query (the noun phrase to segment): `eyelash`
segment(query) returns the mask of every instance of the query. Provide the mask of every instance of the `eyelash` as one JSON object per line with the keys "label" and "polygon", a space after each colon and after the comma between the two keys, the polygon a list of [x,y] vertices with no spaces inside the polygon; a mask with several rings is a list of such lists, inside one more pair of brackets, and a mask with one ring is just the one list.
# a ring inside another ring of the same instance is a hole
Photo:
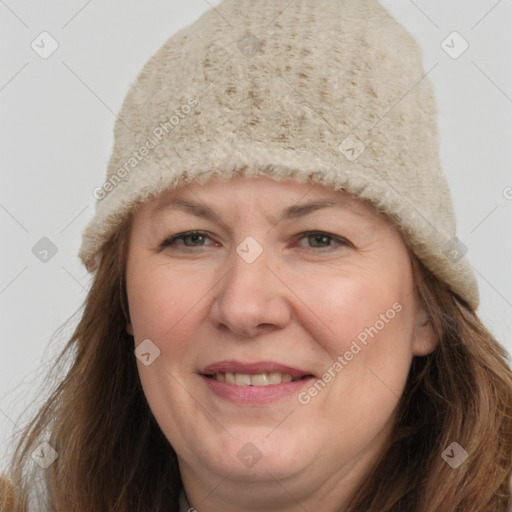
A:
{"label": "eyelash", "polygon": [[[163,240],[160,246],[160,250],[171,247],[177,240],[182,240],[186,237],[192,235],[201,235],[210,238],[206,232],[193,230],[174,235]],[[353,245],[346,239],[321,231],[308,231],[298,235],[297,243],[301,239],[308,236],[325,236],[337,242],[342,246],[347,247],[353,247]],[[304,248],[307,250],[317,252],[323,252],[327,250],[333,250],[332,245],[327,247],[315,248]],[[180,248],[185,250],[194,249],[194,247],[188,247],[184,246]],[[296,244],[294,240],[294,247]],[[195,247],[201,247],[200,245]]]}

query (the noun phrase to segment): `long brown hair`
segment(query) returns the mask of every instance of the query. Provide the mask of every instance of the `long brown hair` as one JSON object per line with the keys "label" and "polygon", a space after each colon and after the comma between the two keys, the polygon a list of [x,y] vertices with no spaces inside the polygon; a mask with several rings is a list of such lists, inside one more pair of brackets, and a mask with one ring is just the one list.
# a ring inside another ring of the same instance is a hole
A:
{"label": "long brown hair", "polygon": [[[103,248],[103,257],[83,305],[83,313],[72,336],[59,356],[59,361],[68,358],[71,362],[69,370],[37,413],[24,429],[9,469],[9,481],[0,479],[0,503],[5,512],[25,512],[36,483],[42,484],[37,509],[55,512],[177,512],[181,481],[176,455],[150,411],[141,386],[134,355],[134,340],[125,330],[127,315],[125,281],[126,258],[131,220],[131,215]],[[413,359],[407,384],[397,409],[395,428],[379,460],[354,495],[347,512],[507,512],[512,502],[512,374],[507,353],[482,324],[473,310],[437,279],[412,256],[421,277],[415,291],[426,307],[439,341],[437,348],[430,355]],[[59,457],[37,478],[30,455],[44,439],[57,451]],[[459,467],[453,468],[441,455],[454,441],[469,455]]]}

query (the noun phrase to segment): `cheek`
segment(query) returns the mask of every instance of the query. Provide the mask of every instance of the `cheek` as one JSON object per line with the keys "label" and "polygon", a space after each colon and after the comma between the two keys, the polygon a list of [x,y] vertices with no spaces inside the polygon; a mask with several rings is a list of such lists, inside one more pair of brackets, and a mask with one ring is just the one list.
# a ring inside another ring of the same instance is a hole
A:
{"label": "cheek", "polygon": [[402,269],[407,268],[405,264],[398,272],[391,268],[377,268],[365,271],[330,272],[316,275],[314,279],[301,279],[294,290],[304,303],[304,314],[308,308],[311,312],[302,316],[303,321],[308,316],[315,319],[308,325],[316,341],[334,358],[350,349],[352,341],[359,340],[364,347],[365,341],[368,345],[378,334],[381,339],[389,335],[388,345],[394,346],[403,345],[407,339],[407,333],[410,329],[410,295],[412,277]]}
{"label": "cheek", "polygon": [[184,380],[192,371],[194,356],[189,342],[199,321],[200,300],[207,291],[206,284],[204,290],[196,285],[200,280],[192,284],[190,278],[183,277],[186,273],[167,269],[163,266],[148,267],[135,265],[127,270],[128,290],[131,320],[134,330],[135,346],[148,338],[159,348],[159,356],[148,366],[137,360],[138,371],[144,393],[149,406],[157,421],[171,443],[178,442],[186,436],[191,420],[185,424],[177,419],[190,416],[190,404],[188,394],[182,391],[188,386]]}
{"label": "cheek", "polygon": [[[331,389],[323,398],[329,402],[327,409],[343,424],[347,425],[347,418],[352,418],[351,427],[359,423],[368,425],[368,419],[372,417],[376,425],[385,421],[391,413],[403,391],[409,371],[412,358],[413,308],[411,291],[412,275],[404,271],[407,266],[407,260],[397,264],[397,269],[391,267],[366,273],[355,273],[327,281],[319,281],[311,300],[327,326],[322,328],[323,335],[315,335],[315,340],[328,354],[322,378],[328,382],[326,387]],[[317,401],[317,406],[323,409],[322,399]]]}
{"label": "cheek", "polygon": [[352,457],[372,440],[380,438],[380,433],[390,428],[396,408],[404,389],[411,364],[411,327],[409,311],[406,304],[407,296],[396,289],[394,294],[389,290],[385,293],[377,294],[374,286],[361,284],[353,289],[345,289],[351,300],[338,300],[338,308],[333,307],[334,320],[331,324],[337,335],[324,338],[324,349],[330,354],[321,380],[328,383],[307,389],[300,399],[310,402],[306,406],[315,429],[328,435],[336,435],[341,439],[350,440],[343,448],[344,455],[348,458]]}
{"label": "cheek", "polygon": [[190,272],[171,271],[163,266],[148,268],[133,266],[128,272],[128,291],[131,321],[134,329],[135,339],[138,342],[146,338],[151,339],[161,347],[167,338],[180,339],[180,332],[187,323],[186,318],[193,315],[194,307],[206,293],[207,289],[203,290],[199,285],[200,281],[190,276]]}

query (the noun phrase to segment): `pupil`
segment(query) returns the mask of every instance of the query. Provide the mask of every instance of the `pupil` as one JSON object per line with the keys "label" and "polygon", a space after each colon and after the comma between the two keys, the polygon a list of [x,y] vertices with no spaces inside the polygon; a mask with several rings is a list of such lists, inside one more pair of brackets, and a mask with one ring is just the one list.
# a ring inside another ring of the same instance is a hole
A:
{"label": "pupil", "polygon": [[322,243],[322,239],[325,243],[327,237],[325,235],[319,234],[317,234],[312,236],[316,243],[317,242],[320,240],[320,243]]}
{"label": "pupil", "polygon": [[195,243],[194,242],[199,240],[196,240],[202,236],[201,234],[194,233],[196,234],[193,234],[189,235],[189,239],[190,238],[194,241],[191,243]]}

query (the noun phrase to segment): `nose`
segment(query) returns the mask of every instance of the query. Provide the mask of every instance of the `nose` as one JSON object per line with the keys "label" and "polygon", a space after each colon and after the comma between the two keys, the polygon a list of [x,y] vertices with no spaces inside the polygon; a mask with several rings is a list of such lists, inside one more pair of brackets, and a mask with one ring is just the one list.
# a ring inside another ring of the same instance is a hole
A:
{"label": "nose", "polygon": [[239,336],[250,337],[267,332],[284,328],[289,323],[292,316],[290,301],[291,292],[286,285],[286,280],[275,258],[268,251],[264,250],[259,257],[250,263],[234,251],[228,263],[229,267],[223,278],[215,289],[216,295],[211,310],[211,317],[216,327],[220,329],[228,329]]}

